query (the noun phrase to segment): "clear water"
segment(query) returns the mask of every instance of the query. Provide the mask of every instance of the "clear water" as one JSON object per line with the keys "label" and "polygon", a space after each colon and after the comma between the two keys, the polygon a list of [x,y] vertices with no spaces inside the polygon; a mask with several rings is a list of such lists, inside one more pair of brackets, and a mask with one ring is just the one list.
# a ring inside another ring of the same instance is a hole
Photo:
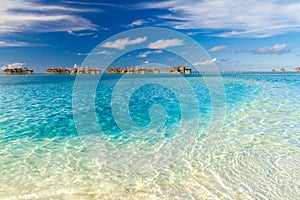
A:
{"label": "clear water", "polygon": [[[300,191],[300,74],[286,73],[224,73],[223,78],[226,95],[226,117],[223,128],[213,146],[205,156],[201,155],[207,128],[210,124],[212,106],[209,92],[205,84],[196,76],[185,77],[193,87],[199,104],[199,128],[194,139],[181,156],[173,162],[157,170],[146,173],[126,173],[97,162],[82,142],[76,129],[72,111],[72,99],[75,76],[48,76],[43,75],[23,76],[0,76],[0,199],[198,199],[299,199]],[[151,117],[148,111],[153,104],[160,104],[165,110],[165,124],[156,131],[164,133],[146,144],[156,148],[155,144],[172,138],[181,115],[180,103],[172,91],[157,84],[149,84],[141,87],[132,94],[129,103],[129,114],[136,124],[143,127],[151,124]],[[133,150],[138,152],[145,144],[141,142],[141,138],[134,140],[123,133],[113,116],[111,99],[114,88],[120,77],[116,75],[103,77],[95,99],[97,119],[103,130],[106,138],[118,146],[134,143]],[[148,81],[159,78],[160,80],[170,84],[178,82],[177,77],[159,75],[147,77]],[[130,83],[143,78],[132,76]],[[96,76],[86,76],[87,83]],[[189,117],[190,123],[197,119]]]}

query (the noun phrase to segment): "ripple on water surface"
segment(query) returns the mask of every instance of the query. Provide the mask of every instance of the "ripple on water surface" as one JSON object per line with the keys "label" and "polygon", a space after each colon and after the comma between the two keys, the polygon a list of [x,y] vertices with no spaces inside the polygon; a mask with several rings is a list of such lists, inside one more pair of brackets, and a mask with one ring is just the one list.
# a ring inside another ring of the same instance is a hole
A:
{"label": "ripple on water surface", "polygon": [[[0,77],[0,199],[158,199],[299,199],[300,176],[299,172],[300,160],[300,124],[300,92],[299,87],[300,79],[296,76],[271,76],[258,74],[226,74],[224,78],[227,100],[228,111],[223,131],[219,136],[214,146],[206,156],[201,155],[201,150],[206,133],[205,129],[201,129],[183,156],[168,166],[159,170],[143,174],[123,173],[98,164],[83,145],[76,132],[72,114],[72,93],[74,77],[66,76],[31,76]],[[115,125],[108,110],[110,106],[108,100],[100,97],[109,97],[114,81],[106,78],[107,87],[99,91],[98,99],[100,115],[98,119],[110,134],[117,133],[118,129],[109,129]],[[190,78],[191,83],[197,88],[202,120],[209,120],[210,106],[210,99],[204,86],[198,85]],[[136,112],[142,111],[141,98],[148,98],[146,105],[152,101],[161,100],[153,94],[151,99],[142,95],[138,95],[139,90],[132,98],[132,104],[137,103],[133,108]],[[170,98],[170,104],[165,104],[167,111],[175,116],[181,113],[172,107],[177,105],[176,98],[170,94],[164,96]],[[149,116],[131,113],[138,123],[149,122]],[[172,124],[178,117],[169,119],[168,123]],[[155,94],[167,91],[158,88]]]}

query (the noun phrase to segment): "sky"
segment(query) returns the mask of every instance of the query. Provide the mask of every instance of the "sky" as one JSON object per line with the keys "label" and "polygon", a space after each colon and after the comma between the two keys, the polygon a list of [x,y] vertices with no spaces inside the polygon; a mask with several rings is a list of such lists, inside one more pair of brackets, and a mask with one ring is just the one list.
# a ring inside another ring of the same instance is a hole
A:
{"label": "sky", "polygon": [[[71,67],[75,64],[80,65],[93,49],[104,41],[118,33],[136,28],[147,27],[159,27],[171,29],[187,35],[200,44],[209,54],[211,58],[202,62],[215,63],[221,71],[269,71],[274,68],[279,69],[283,67],[290,70],[300,66],[300,2],[296,0],[287,1],[279,0],[179,0],[154,1],[98,0],[1,0],[0,15],[0,68],[25,66],[35,70],[35,72],[42,72],[51,67]],[[183,45],[182,40],[166,35],[162,35],[160,40],[152,42],[156,49],[136,52],[134,58],[144,64],[166,60],[161,49],[167,46]],[[129,46],[147,41],[146,36],[141,35],[132,38],[128,37],[102,44],[103,50],[96,53],[106,55],[112,54],[111,50],[122,50]],[[177,60],[169,59],[170,65],[182,64]],[[149,49],[153,47],[149,44]]]}

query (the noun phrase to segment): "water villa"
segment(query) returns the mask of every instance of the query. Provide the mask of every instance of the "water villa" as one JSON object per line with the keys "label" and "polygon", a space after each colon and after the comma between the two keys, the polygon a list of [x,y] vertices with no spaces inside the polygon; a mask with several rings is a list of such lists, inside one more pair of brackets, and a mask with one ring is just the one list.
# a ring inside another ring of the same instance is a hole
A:
{"label": "water villa", "polygon": [[178,66],[175,66],[171,68],[167,68],[166,71],[166,73],[177,74],[191,74],[192,72],[192,70],[190,69],[188,69],[184,66],[186,65],[182,65]]}
{"label": "water villa", "polygon": [[45,73],[48,74],[69,74],[70,72],[71,71],[63,67],[61,68],[48,68]]}
{"label": "water villa", "polygon": [[[137,66],[133,67],[128,67],[112,68],[108,68],[106,71],[106,73],[111,74],[159,74],[160,72],[160,70],[153,68],[155,67],[147,68],[141,68]],[[192,73],[192,69],[187,69],[184,64],[179,66],[177,66],[170,68],[166,68],[166,73],[175,74],[190,74]]]}
{"label": "water villa", "polygon": [[46,70],[46,74],[100,74],[101,72],[101,70],[94,68],[87,67],[79,68],[75,68],[67,69],[63,67],[61,68],[50,68]]}
{"label": "water villa", "polygon": [[74,68],[70,69],[70,74],[101,74],[101,70],[100,69],[85,67],[81,68]]}
{"label": "water villa", "polygon": [[29,75],[33,74],[33,70],[29,70],[29,69],[25,67],[23,68],[15,68],[11,69],[7,68],[3,70],[4,74],[7,75]]}
{"label": "water villa", "polygon": [[282,68],[277,71],[274,69],[272,69],[272,72],[300,72],[300,67],[296,67],[295,69],[290,71],[285,69],[286,68]]}
{"label": "water villa", "polygon": [[106,71],[106,73],[111,74],[159,74],[160,72],[160,70],[153,68],[155,67],[147,68],[141,68],[137,66],[135,67],[130,67],[124,68],[126,67],[116,68],[108,68]]}
{"label": "water villa", "polygon": [[282,68],[278,71],[281,72],[286,72],[286,69],[284,68]]}

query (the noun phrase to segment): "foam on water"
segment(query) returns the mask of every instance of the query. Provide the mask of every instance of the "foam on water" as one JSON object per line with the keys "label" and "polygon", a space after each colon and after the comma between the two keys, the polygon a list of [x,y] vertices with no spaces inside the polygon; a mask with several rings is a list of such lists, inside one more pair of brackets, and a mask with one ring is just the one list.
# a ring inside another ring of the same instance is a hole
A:
{"label": "foam on water", "polygon": [[[0,76],[0,199],[159,199],[297,199],[300,195],[300,131],[300,89],[300,76],[293,74],[271,75],[270,74],[224,74],[224,82],[226,91],[228,112],[226,118],[225,125],[214,146],[206,156],[201,155],[210,113],[210,102],[207,90],[195,81],[195,77],[187,78],[196,89],[200,105],[200,118],[203,123],[196,136],[184,154],[173,163],[159,170],[141,174],[125,173],[112,169],[104,165],[99,165],[82,143],[77,134],[72,115],[72,92],[74,77],[70,76]],[[171,126],[177,119],[180,113],[176,109],[177,101],[167,90],[156,88],[154,96],[164,92],[164,98],[149,99],[143,92],[142,87],[130,101],[133,109],[132,118],[141,124],[149,122],[149,116],[143,112],[142,102],[146,104],[153,100],[162,102],[169,99],[171,103],[163,104],[171,117],[167,124]],[[106,134],[116,142],[122,138],[109,110],[110,105],[107,99],[111,93],[111,89],[118,78],[114,77],[106,77],[104,81],[105,86],[98,90],[97,100],[99,104],[97,108],[99,123],[105,127]],[[171,81],[177,78],[161,77]],[[161,141],[168,136],[160,136]],[[142,141],[129,141],[134,144]],[[142,98],[150,100],[145,102]]]}

